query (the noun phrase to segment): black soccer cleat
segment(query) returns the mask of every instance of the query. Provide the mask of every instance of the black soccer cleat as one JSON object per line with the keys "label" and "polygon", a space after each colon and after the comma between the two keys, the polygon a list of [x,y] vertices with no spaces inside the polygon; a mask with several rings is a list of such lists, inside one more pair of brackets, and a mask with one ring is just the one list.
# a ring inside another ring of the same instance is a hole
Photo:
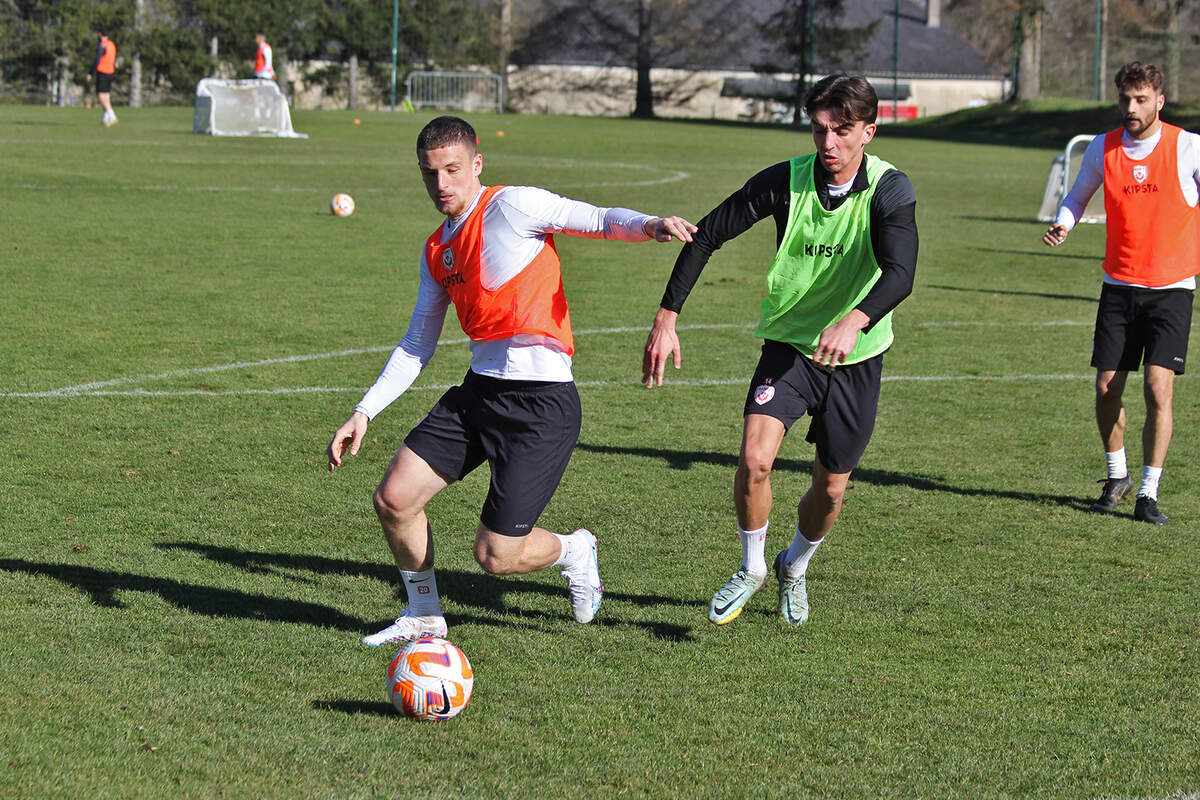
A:
{"label": "black soccer cleat", "polygon": [[1143,495],[1139,495],[1136,499],[1134,514],[1136,520],[1158,525],[1166,525],[1169,518],[1158,509],[1156,499]]}
{"label": "black soccer cleat", "polygon": [[1131,478],[1127,475],[1121,478],[1113,478],[1103,479],[1098,481],[1104,485],[1099,499],[1091,505],[1089,511],[1097,513],[1110,513],[1115,510],[1120,500],[1130,492],[1132,488]]}

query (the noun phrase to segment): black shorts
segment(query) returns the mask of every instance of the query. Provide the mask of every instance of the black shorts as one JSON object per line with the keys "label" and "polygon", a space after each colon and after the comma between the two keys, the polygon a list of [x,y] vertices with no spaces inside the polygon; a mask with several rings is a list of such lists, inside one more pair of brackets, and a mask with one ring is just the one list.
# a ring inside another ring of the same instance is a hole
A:
{"label": "black shorts", "polygon": [[1152,289],[1118,286],[1104,283],[1097,312],[1091,365],[1099,370],[1136,371],[1143,362],[1172,369],[1177,374],[1184,374],[1192,312],[1193,291],[1186,289]]}
{"label": "black shorts", "polygon": [[114,74],[96,73],[96,89],[97,93],[109,93],[111,90]]}
{"label": "black shorts", "polygon": [[794,422],[807,413],[814,417],[805,440],[816,445],[816,451],[822,465],[831,473],[849,473],[856,467],[870,440],[876,419],[882,372],[882,354],[854,364],[838,366],[830,371],[817,366],[813,361],[788,344],[765,339],[761,357],[750,385],[744,411],[745,415],[762,414],[779,419],[788,430]]}
{"label": "black shorts", "polygon": [[405,444],[444,477],[459,481],[486,460],[491,468],[490,488],[481,512],[481,523],[492,531],[509,536],[523,536],[529,533],[552,497],[564,473],[581,429],[581,406],[574,382],[515,381],[485,377],[469,371],[460,386],[450,388],[421,422],[406,437]]}

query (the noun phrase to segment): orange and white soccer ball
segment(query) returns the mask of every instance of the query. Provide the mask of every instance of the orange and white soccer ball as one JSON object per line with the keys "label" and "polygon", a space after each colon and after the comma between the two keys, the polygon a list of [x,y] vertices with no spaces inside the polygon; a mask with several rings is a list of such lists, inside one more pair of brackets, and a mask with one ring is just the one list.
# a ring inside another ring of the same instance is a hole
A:
{"label": "orange and white soccer ball", "polygon": [[461,712],[471,697],[473,686],[473,670],[466,656],[457,646],[442,638],[426,635],[407,644],[396,653],[387,670],[387,689],[389,700],[403,716],[425,720],[447,720]]}
{"label": "orange and white soccer ball", "polygon": [[354,213],[355,207],[355,202],[350,195],[343,193],[337,193],[331,198],[330,205],[331,213],[340,217],[347,217]]}

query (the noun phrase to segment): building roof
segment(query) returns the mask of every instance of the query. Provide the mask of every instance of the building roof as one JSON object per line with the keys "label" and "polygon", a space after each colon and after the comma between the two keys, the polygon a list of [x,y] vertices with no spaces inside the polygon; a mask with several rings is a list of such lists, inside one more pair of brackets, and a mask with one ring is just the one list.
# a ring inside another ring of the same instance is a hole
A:
{"label": "building roof", "polygon": [[[926,25],[926,0],[844,0],[840,27],[858,27],[879,21],[860,58],[838,64],[823,59],[818,45],[815,66],[818,74],[840,70],[873,75],[890,75],[893,71],[894,37],[898,34],[898,74],[906,77],[925,76],[974,77],[995,75],[980,52],[946,28]],[[634,66],[636,20],[627,3],[619,0],[562,3],[555,12],[544,17],[513,56],[514,64]],[[706,41],[690,47],[686,43],[673,49],[660,48],[654,56],[654,66],[709,70],[788,72],[793,62],[777,40],[769,39],[763,30],[768,20],[783,4],[784,0],[700,0],[692,16],[701,19],[708,16]]]}

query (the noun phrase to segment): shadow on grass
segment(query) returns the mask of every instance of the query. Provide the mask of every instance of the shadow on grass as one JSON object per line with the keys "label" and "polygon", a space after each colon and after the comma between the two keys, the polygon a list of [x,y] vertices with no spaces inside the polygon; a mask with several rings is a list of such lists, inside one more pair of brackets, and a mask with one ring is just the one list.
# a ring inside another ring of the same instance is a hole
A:
{"label": "shadow on grass", "polygon": [[313,702],[313,709],[321,711],[331,711],[343,713],[349,715],[365,715],[387,717],[396,717],[400,715],[390,703],[343,700],[319,700]]}
{"label": "shadow on grass", "polygon": [[930,284],[925,288],[950,291],[1000,295],[1023,296],[1057,300],[1080,301],[1094,305],[1098,304],[1098,298],[1065,294],[998,289],[974,287],[961,287],[946,285]]}
{"label": "shadow on grass", "polygon": [[[215,618],[234,618],[303,624],[352,632],[370,632],[386,625],[391,619],[371,623],[325,605],[191,583],[164,578],[71,565],[0,558],[0,570],[54,579],[86,593],[96,605],[118,609],[126,607],[115,596],[119,590],[152,593],[180,609]],[[523,619],[517,623],[528,626],[530,620],[557,624],[566,617],[566,589],[525,580],[448,570],[438,572],[439,587],[445,595],[490,613],[451,616],[451,624],[514,625],[511,617],[515,612]],[[259,574],[278,574],[277,566],[326,574],[371,577],[395,583],[397,571],[389,565],[285,553],[260,553],[188,543],[163,543],[155,547],[195,552],[209,559]],[[656,639],[675,642],[692,641],[690,627],[658,622],[627,622],[609,615],[592,623],[604,627],[637,626]],[[563,598],[563,614],[509,608],[503,597],[509,592],[544,594]],[[645,606],[690,606],[694,603],[658,595],[606,592],[606,600]],[[510,618],[497,620],[497,614]]]}
{"label": "shadow on grass", "polygon": [[178,608],[206,616],[222,618],[239,618],[303,624],[339,629],[362,629],[366,622],[324,605],[190,583],[164,578],[103,570],[90,567],[29,561],[18,559],[0,559],[0,570],[51,578],[71,586],[87,594],[96,605],[113,608],[125,608],[114,594],[119,591],[133,591],[154,594]]}
{"label": "shadow on grass", "polygon": [[[927,492],[943,492],[968,497],[992,497],[1010,499],[1037,505],[1056,505],[1083,511],[1087,511],[1092,503],[1078,497],[988,488],[971,488],[955,486],[933,476],[865,468],[854,470],[852,481],[881,486],[899,486]],[[685,470],[696,464],[722,466],[732,470],[737,469],[738,455],[697,451],[682,451],[643,447],[622,447],[590,444],[581,442],[576,445],[577,450],[604,455],[616,455],[660,459],[672,469]],[[813,461],[780,458],[775,461],[775,471],[797,472],[811,474]]]}
{"label": "shadow on grass", "polygon": [[[438,569],[437,576],[439,593],[460,603],[487,613],[450,616],[450,624],[511,625],[511,620],[497,620],[496,616],[518,613],[522,619],[558,623],[564,615],[528,609],[514,609],[504,598],[510,594],[532,594],[562,598],[566,612],[566,586],[556,586],[511,576],[499,577],[480,572]],[[372,578],[391,584],[399,583],[394,565],[382,561],[374,562],[331,558],[315,555],[278,552],[257,552],[189,542],[157,543],[158,548],[192,552],[212,561],[231,566],[253,574],[270,574],[307,582],[288,570],[327,575]],[[667,641],[690,641],[692,637],[688,627],[656,622],[628,622],[607,613],[591,624],[618,627],[631,625],[644,629],[650,636]],[[625,593],[607,590],[604,599],[610,603],[627,603],[643,607],[679,606],[690,607],[695,603],[661,595]],[[366,626],[372,628],[385,626],[391,620],[380,620],[378,626]]]}

